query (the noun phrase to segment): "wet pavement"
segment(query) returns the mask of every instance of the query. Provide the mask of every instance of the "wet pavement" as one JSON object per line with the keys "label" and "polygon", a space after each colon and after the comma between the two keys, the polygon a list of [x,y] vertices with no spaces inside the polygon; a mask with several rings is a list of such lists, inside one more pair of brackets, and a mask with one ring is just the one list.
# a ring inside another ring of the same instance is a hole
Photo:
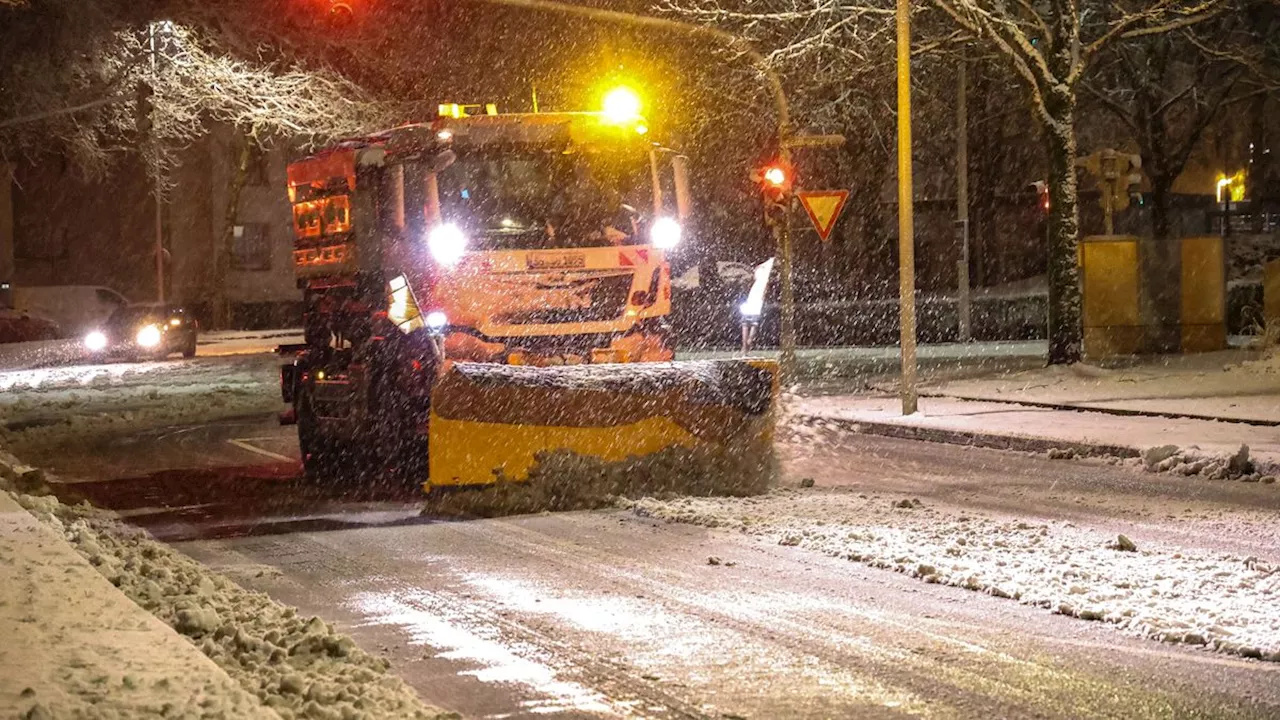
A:
{"label": "wet pavement", "polygon": [[[850,717],[1280,717],[1280,666],[1131,638],[1099,623],[1083,622],[1003,600],[713,529],[660,524],[620,510],[549,514],[467,522],[420,517],[416,492],[405,488],[325,488],[309,485],[298,475],[292,431],[263,418],[166,429],[120,438],[85,451],[34,459],[62,476],[59,495],[84,497],[109,508],[246,585],[334,622],[370,651],[384,655],[425,700],[474,718],[568,717],[817,718]],[[1044,508],[1044,512],[1102,524],[1173,492],[1176,502],[1242,507],[1259,500],[1257,487],[1161,485],[1131,470],[880,438],[848,437],[827,441],[788,460],[789,481],[825,470],[819,484],[886,487],[985,510]],[[1228,543],[1235,529],[1198,528],[1192,539],[1201,544]],[[1152,527],[1160,524],[1159,508],[1148,512]],[[1266,547],[1270,536],[1255,534],[1255,544]],[[1130,498],[1107,506],[1106,497]]]}

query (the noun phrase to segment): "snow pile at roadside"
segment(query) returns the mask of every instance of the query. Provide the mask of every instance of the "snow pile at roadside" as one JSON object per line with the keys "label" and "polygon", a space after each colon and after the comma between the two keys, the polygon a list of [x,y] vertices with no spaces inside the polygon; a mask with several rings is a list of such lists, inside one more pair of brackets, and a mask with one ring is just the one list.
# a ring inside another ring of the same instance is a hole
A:
{"label": "snow pile at roadside", "polygon": [[325,720],[456,717],[425,706],[413,691],[388,670],[388,662],[357,649],[354,641],[317,617],[300,617],[293,608],[280,605],[262,593],[248,591],[192,560],[87,506],[68,507],[52,497],[17,496],[18,501],[46,524],[65,535],[82,555],[131,599],[189,639],[242,686],[285,719],[306,718]]}
{"label": "snow pile at roadside", "polygon": [[1277,481],[1274,473],[1280,469],[1266,463],[1257,463],[1250,458],[1249,446],[1243,444],[1234,454],[1206,455],[1195,447],[1184,449],[1174,445],[1165,445],[1148,448],[1142,454],[1141,460],[1144,468],[1150,472],[1177,474],[1185,476],[1201,476],[1212,480],[1237,479],[1246,482],[1260,482],[1271,485]]}
{"label": "snow pile at roadside", "polygon": [[100,365],[5,372],[0,372],[0,440],[20,455],[28,455],[70,441],[78,442],[182,422],[191,423],[269,412],[280,409],[277,361],[273,356],[247,356],[229,359]]}
{"label": "snow pile at roadside", "polygon": [[783,489],[755,499],[687,498],[669,501],[646,499],[632,504],[638,514],[673,521],[738,530],[768,542],[804,548],[935,582],[968,588],[1084,619],[1105,621],[1144,636],[1168,642],[1193,644],[1249,657],[1280,661],[1280,564],[1277,560],[1202,553],[1109,535],[1062,521],[1022,521],[934,509],[907,498],[870,493]]}
{"label": "snow pile at roadside", "polygon": [[274,713],[178,634],[131,601],[108,582],[56,532],[22,509],[7,492],[0,491],[0,627],[5,629],[0,648],[0,718],[130,718],[153,717],[252,720],[280,720]]}

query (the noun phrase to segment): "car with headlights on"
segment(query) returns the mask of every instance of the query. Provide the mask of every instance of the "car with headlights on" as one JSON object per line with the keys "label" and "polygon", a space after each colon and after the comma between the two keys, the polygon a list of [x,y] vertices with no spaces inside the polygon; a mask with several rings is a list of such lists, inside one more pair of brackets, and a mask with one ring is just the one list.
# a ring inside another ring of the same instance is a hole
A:
{"label": "car with headlights on", "polygon": [[178,352],[188,359],[196,354],[199,327],[197,321],[181,306],[159,303],[125,305],[114,312],[101,327],[88,333],[83,340],[86,350],[99,357],[162,358]]}

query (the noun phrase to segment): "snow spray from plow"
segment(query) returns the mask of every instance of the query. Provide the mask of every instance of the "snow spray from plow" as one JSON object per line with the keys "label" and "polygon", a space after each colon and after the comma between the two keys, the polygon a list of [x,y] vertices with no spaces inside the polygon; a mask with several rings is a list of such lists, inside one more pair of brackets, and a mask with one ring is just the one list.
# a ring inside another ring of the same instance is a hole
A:
{"label": "snow spray from plow", "polygon": [[593,474],[635,468],[647,458],[676,451],[700,473],[727,477],[703,479],[699,486],[711,487],[742,482],[755,485],[755,477],[770,472],[777,392],[777,363],[758,359],[665,363],[588,365],[538,368],[474,363],[455,363],[439,381],[433,393],[430,423],[429,488],[527,481],[539,475],[545,462],[563,470],[565,455],[582,457]]}

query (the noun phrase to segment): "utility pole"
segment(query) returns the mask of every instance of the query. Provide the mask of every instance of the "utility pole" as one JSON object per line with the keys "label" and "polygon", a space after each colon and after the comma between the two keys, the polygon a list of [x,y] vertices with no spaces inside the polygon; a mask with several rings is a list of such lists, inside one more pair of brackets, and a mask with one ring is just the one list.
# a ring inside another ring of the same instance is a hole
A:
{"label": "utility pole", "polygon": [[[791,229],[794,194],[789,188],[784,197],[785,204],[781,220],[773,225],[779,260],[781,307],[780,318],[779,371],[784,382],[790,383],[794,380],[795,355],[794,298]],[[784,167],[791,169],[790,132],[789,122],[780,123],[778,130],[779,147],[779,158]]]}
{"label": "utility pole", "polygon": [[[155,208],[154,226],[155,237],[154,248],[155,258],[157,302],[165,303],[165,277],[163,235],[162,188],[161,167],[157,161],[154,180],[153,193]],[[148,25],[153,80],[158,77],[158,58],[157,27],[155,21]],[[155,136],[153,123],[149,117],[148,121],[151,131],[151,141],[158,160],[159,152],[159,143]]]}
{"label": "utility pole", "polygon": [[967,60],[962,53],[958,69],[956,117],[957,135],[957,154],[956,161],[957,183],[957,219],[956,223],[960,241],[960,258],[957,265],[958,299],[958,338],[960,342],[968,342],[971,338],[971,285],[969,272],[970,260],[967,124]]}
{"label": "utility pole", "polygon": [[897,62],[898,169],[900,298],[901,399],[903,416],[914,414],[918,408],[916,381],[917,368],[916,349],[913,204],[910,72],[910,11],[909,0],[896,0]]}

